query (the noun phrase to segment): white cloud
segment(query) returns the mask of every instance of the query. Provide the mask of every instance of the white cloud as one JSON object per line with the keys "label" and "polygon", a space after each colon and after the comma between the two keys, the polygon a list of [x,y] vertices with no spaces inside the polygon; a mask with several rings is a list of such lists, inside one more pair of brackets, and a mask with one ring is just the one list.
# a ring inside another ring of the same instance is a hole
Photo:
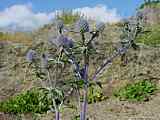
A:
{"label": "white cloud", "polygon": [[10,7],[5,9],[5,10],[0,12],[0,26],[1,28],[10,27],[14,27],[28,29],[34,29],[39,27],[50,22],[51,20],[52,18],[53,20],[54,14],[52,13],[48,13],[50,14],[44,13],[34,13],[32,10],[31,6],[29,5],[15,5]]}
{"label": "white cloud", "polygon": [[[20,28],[26,30],[32,30],[38,28],[43,25],[49,23],[55,16],[56,11],[55,11],[48,13],[42,12],[38,13],[34,13],[32,9],[32,5],[30,4],[26,4],[28,5],[14,5],[2,11],[0,11],[0,28],[7,28],[11,27],[17,29],[15,28]],[[81,13],[87,17],[88,18],[99,21],[108,22],[118,22],[116,21],[120,20],[120,16],[117,14],[116,9],[108,9],[106,6],[102,5],[98,5],[94,7],[86,7],[74,9],[73,11],[77,11]]]}
{"label": "white cloud", "polygon": [[74,10],[82,13],[80,14],[82,14],[88,18],[91,19],[98,21],[105,22],[113,23],[116,22],[120,20],[120,14],[119,16],[115,8],[113,9],[109,9],[104,5],[98,5],[94,7],[90,7],[78,8]]}

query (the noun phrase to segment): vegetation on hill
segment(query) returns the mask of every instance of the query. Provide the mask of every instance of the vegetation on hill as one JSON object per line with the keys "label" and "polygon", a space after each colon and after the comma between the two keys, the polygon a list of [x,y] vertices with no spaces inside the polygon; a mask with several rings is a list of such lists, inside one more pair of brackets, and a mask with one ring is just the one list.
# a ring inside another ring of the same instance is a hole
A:
{"label": "vegetation on hill", "polygon": [[143,9],[147,7],[154,8],[160,8],[160,1],[158,0],[154,1],[149,1],[142,4],[139,8],[139,9]]}
{"label": "vegetation on hill", "polygon": [[[18,60],[17,55],[13,62],[17,61],[14,66],[14,70],[16,78],[11,78],[17,80],[26,79],[22,82],[26,82],[38,83],[39,80],[39,85],[35,84],[33,85],[38,86],[44,82],[47,84],[48,80],[54,80],[54,73],[58,76],[56,80],[58,86],[62,89],[63,85],[65,88],[64,93],[68,92],[70,87],[73,87],[73,89],[78,89],[80,88],[75,88],[81,86],[80,91],[81,93],[85,85],[88,90],[87,100],[83,101],[92,104],[105,100],[107,98],[104,93],[102,86],[105,86],[106,84],[98,84],[98,82],[91,87],[90,82],[82,82],[86,79],[79,80],[79,82],[73,82],[73,80],[77,74],[69,75],[72,69],[69,67],[69,63],[73,59],[67,60],[67,59],[70,54],[64,55],[66,54],[59,55],[59,53],[64,51],[59,50],[60,46],[57,46],[58,50],[55,52],[55,45],[48,43],[48,35],[52,34],[54,37],[58,34],[62,35],[62,31],[58,31],[61,33],[56,33],[56,28],[53,24],[49,24],[42,28],[34,34],[34,37],[26,34],[20,33],[0,33],[0,40],[16,42],[20,43],[32,43],[32,48],[32,52],[35,51],[39,61],[37,65],[43,64],[42,66],[38,66],[38,70],[44,66],[45,72],[40,70],[38,74],[33,63],[28,65],[24,59],[24,55],[26,51],[21,56],[23,60]],[[63,44],[64,50],[68,50],[68,52],[76,53],[77,58],[79,67],[81,68],[78,74],[81,78],[84,75],[83,60],[81,64],[80,63],[83,57],[81,58],[80,54],[88,53],[85,55],[90,55],[91,62],[90,63],[89,71],[87,76],[92,80],[92,75],[98,67],[103,60],[110,57],[114,51],[124,52],[118,48],[121,31],[120,30],[123,26],[117,24],[109,25],[104,29],[104,24],[100,24],[98,27],[103,29],[103,33],[98,32],[98,37],[93,43],[86,47],[84,43],[81,48],[77,48],[83,43],[79,42],[81,37],[83,38],[83,30],[88,31],[88,24],[84,21],[80,24],[83,29],[80,29],[81,35],[75,35],[71,33],[67,33],[65,28],[64,35],[68,35],[69,37],[73,36],[73,42],[68,38],[64,39],[71,43],[70,45],[68,42],[66,46]],[[98,80],[105,82],[110,85],[111,81],[122,80],[128,80],[128,81],[132,79],[139,80],[139,76],[143,78],[147,76],[151,78],[151,80],[158,78],[159,67],[154,67],[159,65],[159,60],[158,56],[159,52],[155,53],[156,48],[148,51],[142,48],[142,51],[130,49],[125,55],[123,54],[126,58],[122,59],[119,57],[113,61],[108,61],[112,63],[112,67],[107,69],[104,73],[99,76]],[[8,113],[26,113],[30,112],[35,113],[42,113],[47,112],[52,104],[51,100],[47,98],[45,93],[36,89],[33,89],[22,93],[9,99],[5,101],[0,103],[0,111]],[[116,92],[115,94],[120,100],[139,101],[143,101],[147,100],[153,94],[156,89],[156,85],[150,81],[143,80],[131,84],[127,84],[127,85]],[[139,35],[136,39],[136,43],[142,43],[148,46],[158,46],[160,43],[160,25],[152,26],[145,25],[145,33]],[[63,21],[65,25],[71,25],[80,18],[80,13],[74,13],[71,11],[64,11],[57,15],[57,19]],[[133,26],[129,26],[124,33],[132,34],[128,36],[132,36],[133,31],[129,27]],[[76,47],[70,48],[69,49],[67,45],[72,46],[72,42],[75,44],[77,43]],[[88,38],[89,34],[93,35],[97,33],[86,32],[86,38]],[[67,87],[65,85],[71,84],[70,83],[69,79],[73,79],[71,82],[72,86]],[[57,65],[59,68],[63,67],[63,69],[55,71]],[[18,78],[20,72],[22,72],[25,71],[25,72],[21,74],[22,78]],[[32,40],[36,43],[38,40],[40,44],[33,44]],[[15,55],[12,51],[12,57],[15,57]],[[74,73],[78,72],[75,69],[73,72]],[[85,98],[86,96],[79,99],[81,100]],[[56,95],[55,96],[51,95],[49,97],[55,97]],[[156,6],[160,3],[156,2]],[[53,43],[55,39],[51,39]],[[53,57],[53,59],[49,59],[49,57]],[[123,41],[125,46],[126,41]],[[31,46],[26,49],[29,50]],[[51,73],[52,76],[47,75]],[[142,4],[141,9],[144,7]],[[91,50],[87,49],[88,46]],[[64,27],[63,25],[58,27]],[[137,30],[137,27],[133,28]],[[49,71],[53,69],[53,72]],[[38,76],[40,72],[41,76]],[[108,93],[108,90],[104,91]],[[70,98],[69,100],[66,102],[70,102]],[[62,112],[59,109],[58,112]],[[32,87],[34,86],[30,86],[29,89]],[[3,53],[5,57],[6,54]],[[151,53],[153,55],[148,55]],[[54,98],[56,102],[57,99]],[[50,79],[51,76],[53,79]],[[145,2],[145,6],[147,5]],[[70,27],[66,26],[70,29]],[[63,36],[59,38],[63,38]],[[85,41],[86,43],[89,41]],[[36,82],[33,80],[37,80]]]}
{"label": "vegetation on hill", "polygon": [[10,33],[12,32],[0,32],[0,43],[1,41],[5,42],[3,41],[8,41],[17,43],[21,43],[28,44],[28,45],[32,43],[32,35],[30,33],[18,32]]}
{"label": "vegetation on hill", "polygon": [[74,12],[71,10],[62,10],[61,12],[57,13],[56,17],[58,20],[62,20],[64,23],[65,24],[67,25],[75,23],[81,16],[79,12]]}
{"label": "vegetation on hill", "polygon": [[140,43],[145,44],[143,45],[148,45],[153,47],[154,46],[155,47],[160,45],[160,25],[155,25],[153,26],[149,26],[145,28],[146,30],[147,31],[143,34],[139,35],[138,39],[137,37],[137,42]]}
{"label": "vegetation on hill", "polygon": [[25,92],[20,94],[17,96],[13,97],[6,101],[0,103],[0,111],[2,112],[19,114],[22,113],[43,113],[48,111],[50,106],[52,103],[47,97],[45,93],[37,89],[33,89],[29,91],[27,91]]}
{"label": "vegetation on hill", "polygon": [[152,95],[156,89],[157,89],[155,84],[147,80],[143,80],[136,82],[133,84],[134,83],[130,84],[127,84],[126,86],[115,92],[115,96],[119,98],[121,100],[137,101],[145,101],[149,100],[150,95]]}

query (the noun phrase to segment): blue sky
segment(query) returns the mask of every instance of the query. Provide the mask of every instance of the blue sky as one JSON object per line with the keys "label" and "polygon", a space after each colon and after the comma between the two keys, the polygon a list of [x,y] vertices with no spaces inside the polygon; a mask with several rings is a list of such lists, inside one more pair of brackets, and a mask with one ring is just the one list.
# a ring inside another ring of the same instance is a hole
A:
{"label": "blue sky", "polygon": [[56,12],[57,10],[68,9],[73,9],[74,12],[78,12],[77,11],[85,16],[86,16],[86,18],[94,20],[98,22],[112,23],[117,22],[123,18],[126,17],[132,16],[136,12],[136,8],[144,1],[142,0],[0,0],[0,28],[8,29],[18,29],[31,30],[36,29],[40,27],[53,21],[53,20],[56,16]]}
{"label": "blue sky", "polygon": [[107,6],[109,8],[116,8],[118,12],[121,16],[128,16],[132,15],[135,11],[136,7],[142,3],[144,1],[142,0],[1,0],[0,5],[0,11],[15,4],[27,4],[31,3],[34,12],[48,12],[59,9],[72,8],[78,8],[88,6],[93,7],[98,4],[102,4]]}

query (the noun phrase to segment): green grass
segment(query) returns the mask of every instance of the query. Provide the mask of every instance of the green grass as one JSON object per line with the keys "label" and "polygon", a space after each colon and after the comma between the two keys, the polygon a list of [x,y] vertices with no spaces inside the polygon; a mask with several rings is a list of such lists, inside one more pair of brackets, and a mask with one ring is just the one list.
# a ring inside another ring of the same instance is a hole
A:
{"label": "green grass", "polygon": [[90,104],[102,101],[108,98],[103,94],[102,88],[101,88],[98,86],[93,85],[95,86],[90,86],[88,92],[88,103]]}
{"label": "green grass", "polygon": [[127,85],[114,93],[114,95],[120,99],[120,100],[135,101],[145,101],[149,100],[149,98],[155,91],[157,89],[155,84],[147,80],[142,80],[137,82],[136,82],[132,84],[127,84]]}
{"label": "green grass", "polygon": [[29,45],[33,44],[32,43],[32,35],[27,33],[22,32],[18,32],[12,33],[8,32],[4,33],[5,32],[0,32],[0,41],[9,41],[15,43],[21,43]]}
{"label": "green grass", "polygon": [[160,45],[160,25],[155,25],[157,26],[150,26],[145,28],[146,31],[150,31],[145,33],[146,34],[141,34],[137,39],[136,41],[139,43],[142,43],[146,45],[153,46],[153,47],[158,46]]}
{"label": "green grass", "polygon": [[36,89],[34,89],[29,91],[28,91],[20,94],[14,97],[13,97],[6,101],[1,102],[0,105],[0,111],[2,112],[18,114],[25,113],[43,113],[48,111],[49,109],[49,107],[51,103],[47,98],[45,94],[43,92]]}

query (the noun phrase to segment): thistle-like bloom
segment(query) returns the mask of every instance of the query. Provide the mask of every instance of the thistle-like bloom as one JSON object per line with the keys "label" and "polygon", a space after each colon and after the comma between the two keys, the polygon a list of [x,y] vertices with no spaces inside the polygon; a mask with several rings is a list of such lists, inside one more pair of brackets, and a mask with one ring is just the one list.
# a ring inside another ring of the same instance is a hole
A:
{"label": "thistle-like bloom", "polygon": [[144,16],[143,12],[139,11],[138,11],[136,15],[137,20],[141,20],[145,17]]}
{"label": "thistle-like bloom", "polygon": [[64,24],[62,20],[57,20],[56,24],[58,31],[59,29],[60,35],[62,32],[63,27],[64,29]]}
{"label": "thistle-like bloom", "polygon": [[96,24],[96,31],[103,32],[105,28],[105,24],[102,22],[100,22]]}
{"label": "thistle-like bloom", "polygon": [[55,39],[50,40],[50,42],[58,47],[61,47],[62,46],[66,48],[71,48],[75,45],[74,44],[73,40],[63,35],[60,35]]}
{"label": "thistle-like bloom", "polygon": [[82,33],[89,32],[89,25],[87,21],[88,20],[81,19],[77,22],[76,27],[76,29],[80,32]]}
{"label": "thistle-like bloom", "polygon": [[81,78],[84,79],[85,79],[85,72],[86,74],[85,68],[82,68],[80,71]]}
{"label": "thistle-like bloom", "polygon": [[126,39],[123,39],[121,42],[122,47],[125,47],[129,45],[130,44],[130,40]]}
{"label": "thistle-like bloom", "polygon": [[47,53],[43,53],[41,59],[41,65],[42,69],[44,69],[48,68],[48,64],[49,56]]}
{"label": "thistle-like bloom", "polygon": [[28,51],[26,56],[26,60],[29,62],[33,62],[35,59],[36,61],[37,55],[36,51],[35,51],[31,49],[31,50]]}
{"label": "thistle-like bloom", "polygon": [[64,24],[62,20],[57,20],[56,25],[57,25],[57,29],[63,29],[64,28]]}
{"label": "thistle-like bloom", "polygon": [[63,47],[69,48],[73,48],[74,45],[73,40],[67,37],[64,37],[63,40]]}

